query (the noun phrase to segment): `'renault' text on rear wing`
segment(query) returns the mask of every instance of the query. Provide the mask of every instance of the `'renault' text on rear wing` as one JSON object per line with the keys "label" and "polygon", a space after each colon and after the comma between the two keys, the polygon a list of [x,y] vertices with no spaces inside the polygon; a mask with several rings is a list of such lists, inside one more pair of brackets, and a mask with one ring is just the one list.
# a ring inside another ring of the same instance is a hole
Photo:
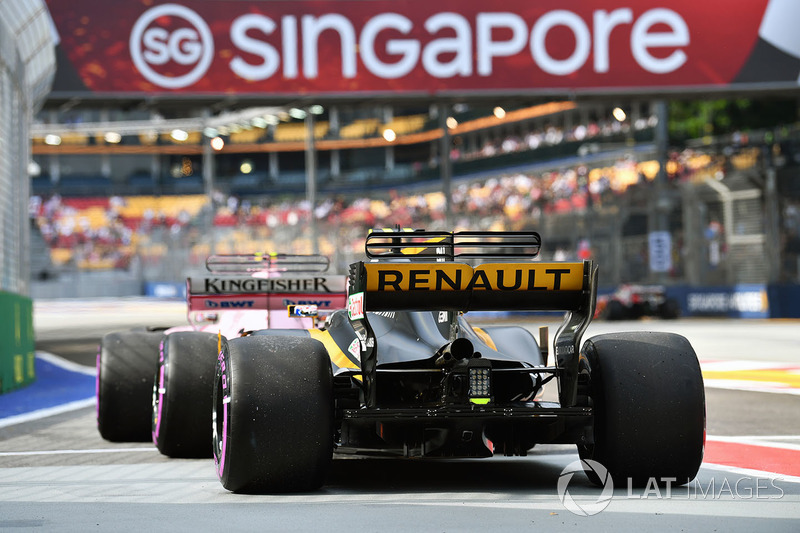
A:
{"label": "'renault' text on rear wing", "polygon": [[[578,360],[582,335],[593,317],[597,288],[597,266],[591,261],[564,263],[546,263],[529,261],[538,255],[540,239],[536,232],[381,232],[367,237],[366,254],[375,262],[357,262],[350,265],[348,307],[348,316],[361,342],[361,364],[364,380],[365,401],[368,406],[375,405],[376,339],[369,322],[367,311],[451,311],[451,342],[455,333],[455,312],[480,311],[566,311],[565,318],[553,341],[561,387],[559,393],[562,406],[572,406],[576,404]],[[454,259],[514,259],[509,263],[493,262],[471,266]]]}
{"label": "'renault' text on rear wing", "polygon": [[464,263],[444,262],[440,263],[362,263],[359,268],[365,311],[409,310],[422,311],[447,311],[562,310],[578,309],[588,295],[589,263],[487,263],[473,267]]}

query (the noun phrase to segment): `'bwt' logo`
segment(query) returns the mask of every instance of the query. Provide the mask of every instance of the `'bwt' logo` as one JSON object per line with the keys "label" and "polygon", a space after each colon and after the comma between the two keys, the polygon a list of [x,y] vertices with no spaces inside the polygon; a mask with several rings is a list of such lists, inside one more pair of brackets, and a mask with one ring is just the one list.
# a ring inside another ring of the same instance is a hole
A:
{"label": "'bwt' logo", "polygon": [[175,4],[163,4],[150,9],[141,15],[134,25],[129,40],[129,47],[134,64],[141,74],[149,81],[164,88],[175,89],[186,87],[194,83],[204,75],[212,62],[214,51],[213,37],[207,24],[196,12],[184,6]]}

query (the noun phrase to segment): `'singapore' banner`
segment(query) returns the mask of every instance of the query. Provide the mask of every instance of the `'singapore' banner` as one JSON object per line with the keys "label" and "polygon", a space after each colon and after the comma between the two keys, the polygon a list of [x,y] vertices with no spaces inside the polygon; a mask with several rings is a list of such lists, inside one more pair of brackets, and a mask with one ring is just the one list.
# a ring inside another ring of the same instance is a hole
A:
{"label": "'singapore' banner", "polygon": [[728,0],[565,0],[553,1],[507,0],[498,4],[484,0],[262,1],[217,0],[161,2],[150,0],[47,0],[65,60],[55,92],[85,90],[101,93],[244,93],[270,95],[419,93],[424,94],[516,92],[539,93],[670,90],[766,83],[776,86],[797,86],[800,75],[800,34],[795,27],[800,18],[800,0],[753,0],[732,3]]}

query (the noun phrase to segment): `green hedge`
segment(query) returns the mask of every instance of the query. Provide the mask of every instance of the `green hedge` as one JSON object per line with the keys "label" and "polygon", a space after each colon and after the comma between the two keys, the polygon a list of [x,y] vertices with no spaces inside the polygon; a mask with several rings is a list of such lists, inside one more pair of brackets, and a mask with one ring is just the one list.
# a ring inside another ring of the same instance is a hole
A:
{"label": "green hedge", "polygon": [[4,393],[30,383],[35,379],[35,361],[33,323],[33,312],[32,299],[7,292],[0,291],[0,337],[0,393]]}

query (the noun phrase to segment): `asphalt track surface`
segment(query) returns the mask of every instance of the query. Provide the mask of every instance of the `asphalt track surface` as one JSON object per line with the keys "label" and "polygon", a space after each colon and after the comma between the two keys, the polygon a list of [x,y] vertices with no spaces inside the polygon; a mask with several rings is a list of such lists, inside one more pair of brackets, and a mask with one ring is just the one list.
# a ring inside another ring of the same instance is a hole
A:
{"label": "asphalt track surface", "polygon": [[[272,495],[239,495],[225,491],[216,478],[212,461],[165,459],[148,443],[110,443],[99,438],[94,417],[94,364],[99,337],[106,332],[141,325],[172,325],[185,322],[182,302],[114,301],[35,303],[38,381],[30,387],[0,396],[0,531],[27,529],[50,531],[206,531],[210,529],[292,531],[441,531],[532,530],[721,531],[800,531],[800,321],[697,320],[593,323],[586,336],[613,331],[636,330],[674,331],[688,337],[698,354],[706,381],[708,435],[704,464],[696,480],[684,487],[615,488],[607,494],[589,483],[583,473],[563,474],[578,457],[573,446],[539,446],[528,457],[473,460],[424,460],[336,459],[324,489],[310,494]],[[563,502],[557,489],[559,480],[569,481]]]}

